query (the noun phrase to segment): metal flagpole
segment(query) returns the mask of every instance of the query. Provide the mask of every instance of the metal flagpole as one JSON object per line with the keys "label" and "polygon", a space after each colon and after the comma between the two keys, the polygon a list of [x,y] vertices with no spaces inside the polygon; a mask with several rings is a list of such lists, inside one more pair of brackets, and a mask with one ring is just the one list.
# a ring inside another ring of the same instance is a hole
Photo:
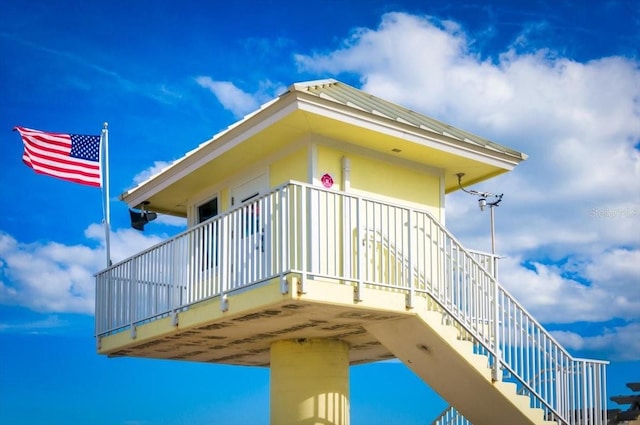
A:
{"label": "metal flagpole", "polygon": [[108,152],[109,152],[108,145],[108,124],[106,121],[103,126],[102,135],[102,154],[103,160],[102,164],[104,168],[103,174],[103,192],[104,200],[103,198],[104,215],[105,237],[106,256],[107,266],[108,267],[112,266],[110,250],[110,206],[109,183],[109,161]]}

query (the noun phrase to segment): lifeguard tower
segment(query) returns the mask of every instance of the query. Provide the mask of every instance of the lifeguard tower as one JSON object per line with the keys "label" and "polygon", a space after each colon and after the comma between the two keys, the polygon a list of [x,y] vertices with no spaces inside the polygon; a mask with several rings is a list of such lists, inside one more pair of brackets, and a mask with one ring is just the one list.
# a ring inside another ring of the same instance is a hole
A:
{"label": "lifeguard tower", "polygon": [[133,209],[187,217],[188,230],[96,274],[96,335],[100,354],[208,362],[270,368],[270,423],[275,424],[349,424],[349,365],[397,358],[452,405],[432,422],[436,424],[606,424],[605,362],[573,358],[497,281],[493,255],[468,250],[445,228],[445,194],[458,190],[461,173],[467,186],[512,170],[526,155],[366,93],[333,79],[294,84],[283,94],[204,143],[146,181],[120,196]]}

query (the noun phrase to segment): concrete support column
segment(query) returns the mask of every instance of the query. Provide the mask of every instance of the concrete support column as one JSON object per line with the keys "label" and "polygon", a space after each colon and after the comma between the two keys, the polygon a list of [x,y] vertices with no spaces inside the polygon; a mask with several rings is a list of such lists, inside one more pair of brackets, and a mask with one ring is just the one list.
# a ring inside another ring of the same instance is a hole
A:
{"label": "concrete support column", "polygon": [[349,425],[350,418],[349,407],[349,347],[345,342],[325,339],[280,340],[272,344],[270,354],[270,421],[271,425]]}

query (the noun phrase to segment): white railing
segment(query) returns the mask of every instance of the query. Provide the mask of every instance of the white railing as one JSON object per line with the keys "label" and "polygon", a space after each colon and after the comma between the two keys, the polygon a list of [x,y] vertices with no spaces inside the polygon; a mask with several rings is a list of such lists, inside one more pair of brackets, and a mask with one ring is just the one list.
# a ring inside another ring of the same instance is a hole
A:
{"label": "white railing", "polygon": [[469,421],[459,412],[452,406],[448,406],[430,425],[474,425]]}
{"label": "white railing", "polygon": [[96,274],[96,333],[98,337],[128,329],[133,332],[139,324],[165,316],[171,316],[197,302],[219,296],[224,300],[228,293],[273,279],[281,279],[283,293],[288,290],[285,277],[292,272],[301,276],[302,285],[307,279],[328,278],[340,284],[353,284],[357,299],[363,284],[406,293],[407,307],[412,307],[415,296],[428,297],[431,307],[443,312],[444,318],[473,341],[475,351],[486,355],[496,378],[516,382],[520,393],[530,396],[531,406],[543,409],[547,418],[570,425],[604,425],[606,421],[605,362],[575,359],[497,282],[488,264],[495,264],[494,258],[487,254],[469,252],[427,211],[298,183],[289,183],[250,203],[212,219]]}
{"label": "white railing", "polygon": [[[493,254],[475,250],[468,250],[468,253],[483,267],[493,276],[496,277],[498,271],[496,267],[500,258],[500,256]],[[496,269],[494,272],[494,267]]]}
{"label": "white railing", "polygon": [[[530,387],[541,387],[542,381],[546,381],[544,386],[558,398],[559,411],[567,412],[569,416],[561,417],[551,409],[545,408],[543,402],[535,402],[531,405],[541,407],[545,412],[545,419],[560,424],[582,425],[591,424],[607,424],[606,391],[605,386],[606,382],[605,367],[607,363],[584,359],[574,359],[573,369],[570,367],[561,374],[542,370],[529,386],[521,386],[518,391],[519,394],[530,395]],[[448,406],[430,425],[473,425],[454,406]]]}

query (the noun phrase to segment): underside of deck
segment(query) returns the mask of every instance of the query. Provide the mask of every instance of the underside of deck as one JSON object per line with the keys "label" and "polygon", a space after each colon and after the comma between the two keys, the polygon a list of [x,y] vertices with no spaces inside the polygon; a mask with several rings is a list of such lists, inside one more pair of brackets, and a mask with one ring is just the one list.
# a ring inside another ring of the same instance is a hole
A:
{"label": "underside of deck", "polygon": [[[388,359],[395,356],[364,328],[381,321],[394,320],[405,316],[407,312],[402,294],[385,292],[386,296],[377,303],[373,301],[380,296],[369,296],[367,303],[353,303],[353,287],[315,281],[306,284],[305,294],[298,294],[300,280],[290,276],[289,292],[281,295],[281,283],[277,279],[227,296],[228,311],[223,311],[220,297],[199,302],[178,313],[175,318],[171,315],[151,321],[115,334],[101,337],[99,343],[99,353],[111,356],[127,356],[257,366],[269,366],[269,349],[274,341],[283,340],[317,338],[344,340],[350,347],[350,364],[357,364]],[[372,295],[379,291],[371,290]]]}

